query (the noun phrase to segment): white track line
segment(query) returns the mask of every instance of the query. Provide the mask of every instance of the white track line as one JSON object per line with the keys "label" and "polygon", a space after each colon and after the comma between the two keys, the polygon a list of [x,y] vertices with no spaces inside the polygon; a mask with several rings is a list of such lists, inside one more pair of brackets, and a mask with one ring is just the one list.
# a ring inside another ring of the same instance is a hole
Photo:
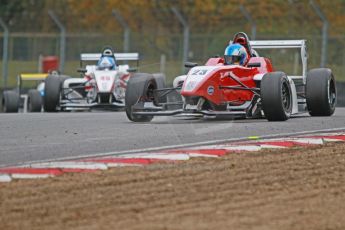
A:
{"label": "white track line", "polygon": [[[324,144],[324,142],[322,138],[298,138],[294,139],[291,139],[292,142],[295,142],[305,144],[315,144],[320,145]],[[289,141],[289,140],[290,139],[286,140]]]}
{"label": "white track line", "polygon": [[12,179],[10,175],[6,174],[0,174],[0,182],[10,182]]}
{"label": "white track line", "polygon": [[330,138],[323,138],[324,142],[341,142],[344,140]]}
{"label": "white track line", "polygon": [[51,174],[32,174],[18,173],[15,173],[11,174],[11,176],[13,179],[39,179],[53,177],[55,176]]}
{"label": "white track line", "polygon": [[189,153],[187,154],[191,157],[200,157],[213,158],[217,158],[220,156],[216,155],[205,154],[197,153]]}
{"label": "white track line", "polygon": [[257,151],[261,150],[261,146],[257,145],[250,145],[250,142],[248,142],[248,145],[244,144],[236,145],[208,145],[197,147],[193,147],[189,149],[194,150],[212,149],[222,149],[232,151]]}
{"label": "white track line", "polygon": [[[31,164],[52,161],[69,160],[73,160],[87,158],[101,157],[119,155],[128,155],[136,153],[145,152],[149,152],[170,149],[174,149],[206,145],[219,144],[227,142],[242,141],[249,141],[248,137],[241,137],[239,138],[234,138],[215,140],[211,141],[207,141],[192,143],[175,145],[155,147],[149,148],[137,149],[121,151],[116,151],[103,153],[84,155],[73,156],[58,158],[27,162],[22,164]],[[344,131],[345,127],[340,128],[313,130],[305,131],[289,133],[273,134],[260,136],[259,138],[262,139],[278,138],[279,137],[292,136],[321,133],[320,132],[324,133]],[[11,165],[0,165],[0,167],[6,167]]]}
{"label": "white track line", "polygon": [[[323,138],[313,138],[295,137],[289,137],[285,138],[278,138],[268,139],[253,141],[256,142],[259,144],[260,144],[260,142],[294,142],[304,144],[323,144]],[[250,143],[249,141],[248,143]]]}
{"label": "white track line", "polygon": [[136,164],[132,163],[134,164],[122,163],[105,163],[109,168],[114,167],[141,167],[145,165],[142,164]]}
{"label": "white track line", "polygon": [[188,154],[175,154],[165,153],[161,153],[157,152],[159,153],[140,153],[136,154],[126,155],[121,156],[121,157],[128,158],[140,158],[151,159],[168,160],[189,160],[190,158]]}
{"label": "white track line", "polygon": [[259,144],[260,147],[264,149],[268,149],[266,148],[271,149],[282,149],[287,147],[281,146],[280,146],[272,144]]}
{"label": "white track line", "polygon": [[54,162],[50,162],[42,163],[31,164],[30,167],[33,168],[52,168],[71,169],[83,169],[100,170],[104,170],[108,169],[107,165],[103,163],[84,162],[70,161],[58,161]]}

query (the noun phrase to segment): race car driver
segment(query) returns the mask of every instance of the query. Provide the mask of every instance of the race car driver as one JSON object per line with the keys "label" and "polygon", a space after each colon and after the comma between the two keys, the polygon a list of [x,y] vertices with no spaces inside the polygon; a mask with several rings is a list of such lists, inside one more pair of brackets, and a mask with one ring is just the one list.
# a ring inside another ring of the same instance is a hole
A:
{"label": "race car driver", "polygon": [[241,45],[237,43],[233,43],[235,44],[230,44],[230,45],[226,47],[224,54],[224,63],[227,65],[239,65],[243,66],[247,63],[248,59],[248,55],[246,49]]}
{"label": "race car driver", "polygon": [[116,66],[116,61],[114,55],[114,53],[111,47],[108,47],[104,48],[101,56],[100,60],[99,60],[97,65],[98,69],[105,69],[114,70]]}
{"label": "race car driver", "polygon": [[259,57],[259,54],[253,49],[251,47],[248,36],[243,32],[238,32],[240,33],[236,33],[234,37],[232,42],[230,42],[228,47],[225,49],[224,58],[225,64],[235,64],[245,66],[251,57]]}

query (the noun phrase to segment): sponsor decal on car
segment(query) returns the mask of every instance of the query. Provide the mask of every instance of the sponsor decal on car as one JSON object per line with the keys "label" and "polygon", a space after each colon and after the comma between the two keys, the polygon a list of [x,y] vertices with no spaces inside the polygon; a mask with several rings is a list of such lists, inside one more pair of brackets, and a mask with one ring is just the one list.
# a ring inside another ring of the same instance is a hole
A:
{"label": "sponsor decal on car", "polygon": [[207,92],[209,95],[213,95],[214,93],[214,87],[212,86],[208,86],[207,91]]}

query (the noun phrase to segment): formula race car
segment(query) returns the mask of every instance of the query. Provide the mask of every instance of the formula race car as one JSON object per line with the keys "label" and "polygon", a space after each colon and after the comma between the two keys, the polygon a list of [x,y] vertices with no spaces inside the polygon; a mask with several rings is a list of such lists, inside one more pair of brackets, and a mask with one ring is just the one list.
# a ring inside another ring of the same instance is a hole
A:
{"label": "formula race car", "polygon": [[[2,111],[8,113],[17,113],[21,108],[24,113],[29,112],[42,112],[42,102],[43,102],[45,79],[50,75],[58,76],[56,71],[52,71],[50,74],[44,73],[29,73],[19,74],[17,77],[17,88],[12,90],[6,90],[3,92],[2,103]],[[35,82],[36,87],[28,90],[26,93],[24,90],[24,82]]]}
{"label": "formula race car", "polygon": [[[199,66],[195,63],[185,63],[185,66],[190,68],[188,74],[175,78],[172,88],[159,88],[155,78],[149,74],[137,73],[132,76],[128,83],[126,94],[126,113],[129,120],[136,122],[147,122],[152,120],[154,116],[185,115],[238,118],[259,118],[264,117],[270,121],[286,121],[291,115],[309,111],[310,116],[330,116],[335,112],[336,94],[335,80],[331,70],[326,68],[313,69],[307,72],[306,40],[286,40],[250,41],[245,33],[241,32],[235,35],[232,43],[239,43],[245,48],[249,55],[249,61],[243,65],[233,64],[225,64],[226,60],[220,57],[210,58],[204,66]],[[279,49],[300,48],[302,64],[302,76],[291,76],[281,71],[274,71],[271,62],[268,58],[260,57],[254,49]],[[167,94],[177,90],[181,94],[182,101],[166,102]],[[180,104],[180,108],[171,110],[171,105]]]}
{"label": "formula race car", "polygon": [[[129,65],[116,65],[115,63],[114,68],[101,67],[98,65],[86,65],[85,68],[81,68],[77,71],[82,74],[82,78],[71,78],[64,76],[58,78],[50,77],[46,78],[45,93],[44,108],[46,112],[79,110],[88,110],[95,108],[115,110],[122,109],[125,107],[125,92],[129,75]],[[117,61],[137,61],[138,64],[139,57],[139,53],[112,53],[111,56]],[[87,53],[85,54],[81,54],[81,67],[83,67],[83,62],[88,61],[98,61],[104,55],[100,53]]]}

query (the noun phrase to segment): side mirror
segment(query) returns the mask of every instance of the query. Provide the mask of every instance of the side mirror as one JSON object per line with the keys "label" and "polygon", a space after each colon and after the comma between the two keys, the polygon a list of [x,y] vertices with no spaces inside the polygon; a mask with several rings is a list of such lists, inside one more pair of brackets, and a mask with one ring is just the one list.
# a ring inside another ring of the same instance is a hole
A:
{"label": "side mirror", "polygon": [[78,74],[79,73],[83,73],[84,75],[87,71],[87,70],[83,68],[81,68],[77,69]]}
{"label": "side mirror", "polygon": [[137,71],[137,68],[131,67],[127,69],[127,72],[132,73]]}
{"label": "side mirror", "polygon": [[246,66],[250,68],[253,67],[261,67],[261,63],[257,62],[258,63],[250,63]]}
{"label": "side mirror", "polygon": [[192,68],[196,66],[198,66],[198,64],[197,63],[189,62],[185,62],[184,66],[187,68]]}

